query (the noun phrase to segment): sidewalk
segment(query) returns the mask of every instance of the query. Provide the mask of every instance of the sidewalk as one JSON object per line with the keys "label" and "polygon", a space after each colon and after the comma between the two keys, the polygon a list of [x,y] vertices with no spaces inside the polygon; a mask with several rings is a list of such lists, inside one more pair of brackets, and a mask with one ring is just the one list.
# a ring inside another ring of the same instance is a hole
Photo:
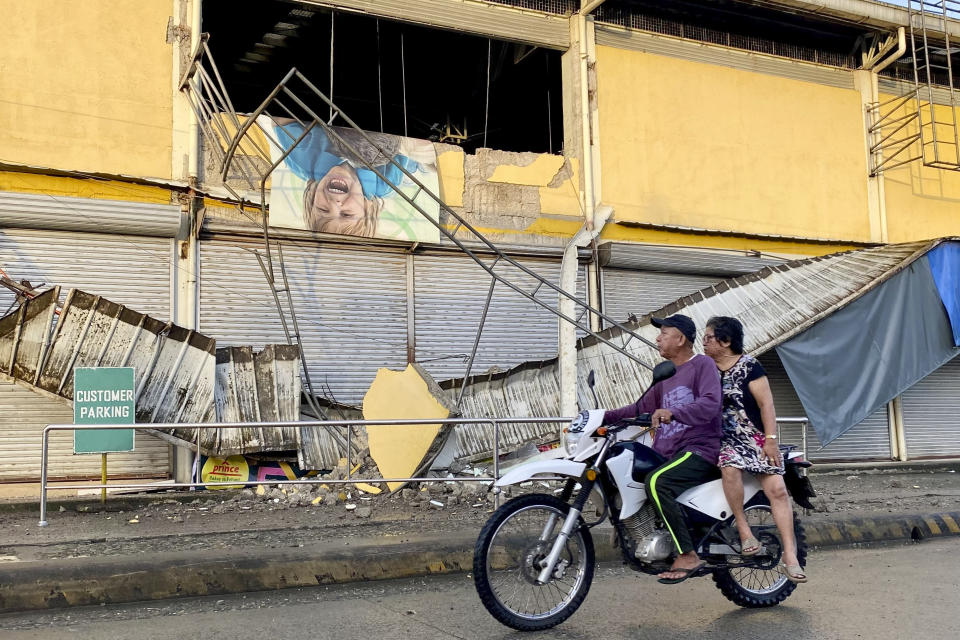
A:
{"label": "sidewalk", "polygon": [[[111,497],[104,511],[97,500],[68,500],[50,503],[47,528],[38,528],[39,511],[36,502],[0,502],[0,612],[92,604],[210,595],[471,570],[474,540],[492,508],[488,494],[443,482],[387,497],[363,495],[352,489],[314,506],[314,494],[272,489],[260,498],[251,492],[202,492]],[[955,463],[879,469],[825,468],[812,473],[818,511],[801,515],[810,547],[916,540],[960,533],[960,473]],[[620,560],[601,529],[595,537],[598,560],[616,562]]]}

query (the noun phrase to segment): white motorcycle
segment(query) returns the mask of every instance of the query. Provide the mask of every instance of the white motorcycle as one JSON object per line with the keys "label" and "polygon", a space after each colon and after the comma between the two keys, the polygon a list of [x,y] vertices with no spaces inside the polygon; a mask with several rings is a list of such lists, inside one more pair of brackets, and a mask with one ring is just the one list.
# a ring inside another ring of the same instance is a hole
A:
{"label": "white motorcycle", "polygon": [[[523,632],[555,627],[573,614],[585,599],[593,579],[596,562],[591,530],[609,517],[614,529],[613,544],[621,550],[624,563],[634,570],[656,575],[670,568],[676,550],[654,506],[648,502],[644,485],[647,475],[666,460],[651,447],[649,413],[615,425],[602,426],[604,410],[582,411],[564,432],[564,457],[527,463],[506,473],[493,487],[500,488],[532,480],[565,479],[561,495],[529,494],[514,498],[498,508],[483,527],[475,547],[473,573],[476,589],[485,607],[499,622]],[[745,514],[763,548],[753,556],[740,554],[740,538],[723,491],[718,468],[716,477],[681,494],[677,499],[686,516],[698,555],[708,563],[693,576],[710,575],[725,597],[742,607],[767,607],[779,604],[797,587],[778,570],[782,549],[769,504],[756,478],[744,474]],[[794,447],[782,446],[786,463],[786,484],[796,503],[810,509],[809,498],[815,495],[804,472],[810,465]],[[603,511],[594,522],[585,522],[583,510],[592,493],[599,494]],[[805,566],[807,548],[803,526],[794,516],[798,561]],[[669,378],[676,372],[671,362],[663,362],[654,370],[653,383]],[[592,371],[587,379],[592,391],[594,382]]]}

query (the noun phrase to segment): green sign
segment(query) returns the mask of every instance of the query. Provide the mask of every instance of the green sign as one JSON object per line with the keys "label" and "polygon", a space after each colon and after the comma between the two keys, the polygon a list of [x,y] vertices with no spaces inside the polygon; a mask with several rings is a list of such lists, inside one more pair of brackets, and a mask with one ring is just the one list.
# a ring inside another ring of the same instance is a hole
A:
{"label": "green sign", "polygon": [[[130,367],[103,367],[99,368],[74,368],[74,423],[79,425],[86,424],[135,424],[134,369]],[[94,453],[127,452],[134,450],[134,430],[117,429],[113,430],[78,430],[74,432],[74,453]]]}

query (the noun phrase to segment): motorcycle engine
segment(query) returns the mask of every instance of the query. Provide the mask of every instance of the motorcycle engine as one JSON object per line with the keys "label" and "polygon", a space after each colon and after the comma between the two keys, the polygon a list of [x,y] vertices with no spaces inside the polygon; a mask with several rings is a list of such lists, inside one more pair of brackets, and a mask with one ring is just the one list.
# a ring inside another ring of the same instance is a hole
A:
{"label": "motorcycle engine", "polygon": [[622,520],[623,525],[636,545],[634,555],[639,560],[643,562],[652,562],[665,559],[669,556],[673,548],[672,540],[668,532],[662,528],[658,528],[659,523],[656,512],[652,505],[647,502],[637,513]]}
{"label": "motorcycle engine", "polygon": [[674,546],[670,535],[665,529],[659,529],[639,540],[635,553],[635,557],[642,562],[649,563],[668,558],[673,550]]}

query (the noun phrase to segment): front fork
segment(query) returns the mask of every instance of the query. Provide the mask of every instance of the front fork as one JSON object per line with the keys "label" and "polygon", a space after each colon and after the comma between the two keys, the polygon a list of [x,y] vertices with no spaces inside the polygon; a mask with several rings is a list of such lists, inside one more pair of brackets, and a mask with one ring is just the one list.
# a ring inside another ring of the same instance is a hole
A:
{"label": "front fork", "polygon": [[[539,564],[541,570],[537,578],[538,584],[546,584],[554,573],[558,561],[568,540],[576,529],[583,509],[599,476],[595,467],[589,467],[580,480],[581,489],[569,511],[548,555]],[[540,536],[540,541],[546,542],[559,518],[558,514],[551,514]],[[575,483],[571,480],[567,484],[561,497],[568,499]],[[597,460],[602,460],[602,454]]]}

